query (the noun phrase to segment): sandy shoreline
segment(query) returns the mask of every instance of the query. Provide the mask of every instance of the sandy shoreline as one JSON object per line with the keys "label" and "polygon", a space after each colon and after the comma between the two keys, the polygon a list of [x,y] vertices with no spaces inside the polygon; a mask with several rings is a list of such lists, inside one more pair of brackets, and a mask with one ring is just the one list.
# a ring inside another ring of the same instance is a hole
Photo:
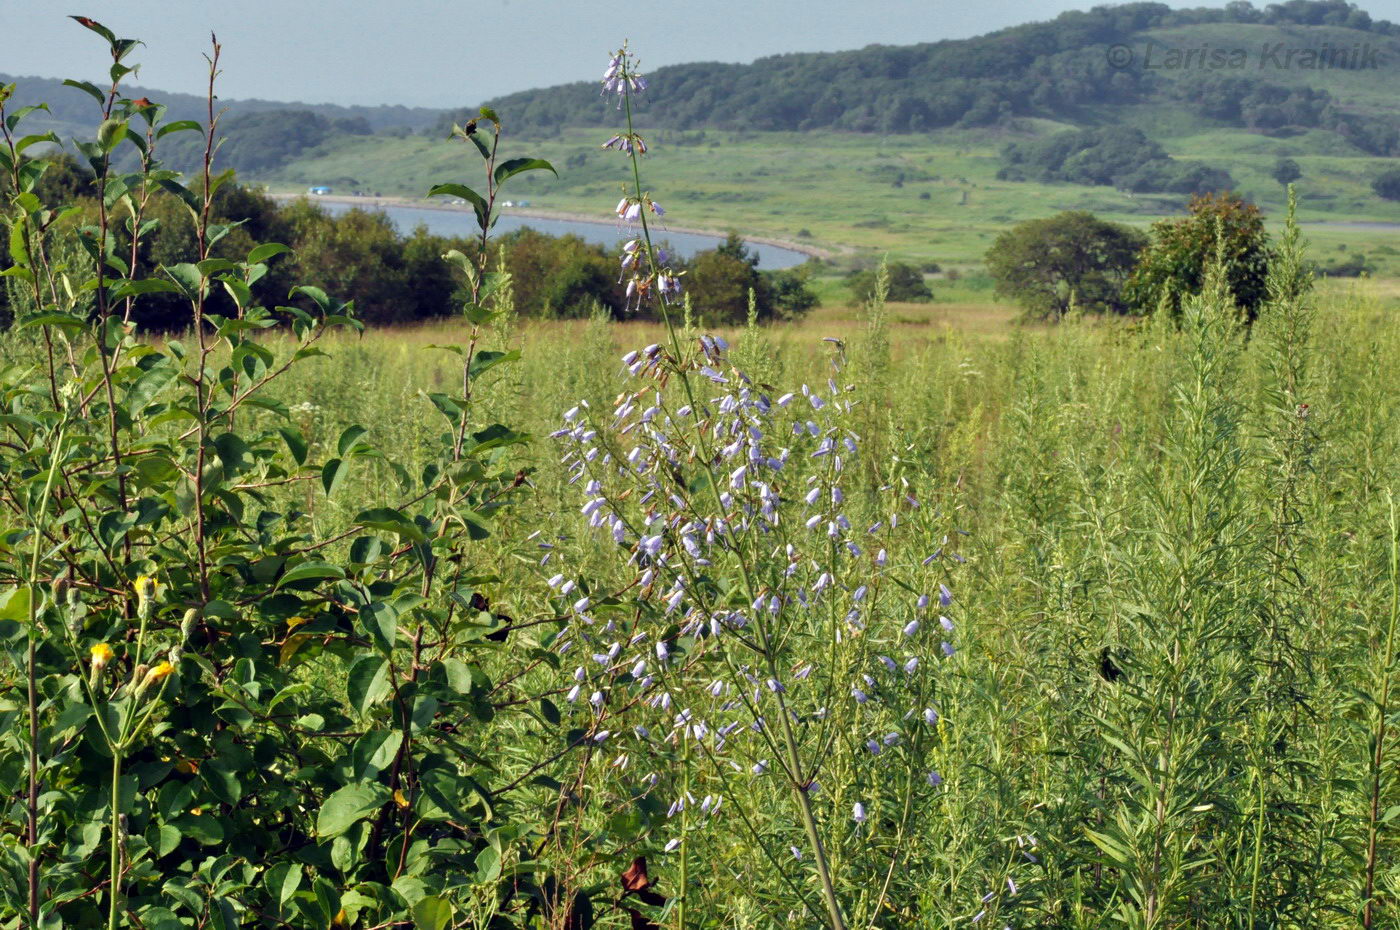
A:
{"label": "sandy shoreline", "polygon": [[[293,200],[304,196],[314,202],[327,202],[370,207],[406,207],[454,212],[469,212],[469,207],[450,204],[444,200],[431,200],[396,196],[352,195],[335,194],[315,195],[269,192],[269,196],[280,201]],[[531,208],[513,208],[502,208],[502,216],[530,217],[591,224],[615,228],[615,223],[596,215]],[[839,252],[798,241],[761,235],[744,235],[744,241],[778,247],[821,259],[833,259]],[[665,227],[668,231],[724,238],[728,230],[671,225]]]}

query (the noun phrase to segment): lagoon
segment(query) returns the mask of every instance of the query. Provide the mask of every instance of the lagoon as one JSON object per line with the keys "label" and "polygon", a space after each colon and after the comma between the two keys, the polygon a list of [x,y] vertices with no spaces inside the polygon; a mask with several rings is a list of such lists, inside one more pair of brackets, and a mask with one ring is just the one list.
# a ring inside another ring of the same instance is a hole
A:
{"label": "lagoon", "polygon": [[[400,232],[408,233],[422,223],[433,234],[447,236],[475,236],[478,231],[474,214],[470,209],[421,208],[369,202],[362,205],[352,202],[311,198],[313,202],[333,215],[339,215],[354,207],[385,212]],[[505,213],[500,216],[493,233],[505,233],[527,227],[549,235],[575,234],[586,241],[612,248],[634,234],[616,223],[516,215]],[[653,236],[658,243],[665,241],[680,256],[688,258],[701,251],[715,248],[723,237],[653,228]],[[794,267],[808,260],[809,256],[796,250],[766,243],[748,241],[747,246],[758,255],[760,269],[773,270]]]}

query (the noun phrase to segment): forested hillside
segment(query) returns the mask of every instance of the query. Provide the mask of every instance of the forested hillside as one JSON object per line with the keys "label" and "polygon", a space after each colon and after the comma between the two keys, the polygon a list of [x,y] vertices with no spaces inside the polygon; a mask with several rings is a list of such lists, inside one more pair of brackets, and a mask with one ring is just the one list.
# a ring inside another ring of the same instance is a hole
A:
{"label": "forested hillside", "polygon": [[[365,106],[347,106],[252,99],[245,100],[219,99],[219,107],[227,109],[227,117],[241,117],[277,111],[302,111],[313,114],[333,127],[358,132],[418,131],[432,126],[441,114],[441,110],[395,105]],[[49,77],[17,76],[0,73],[0,84],[16,83],[16,91],[11,106],[46,103],[50,113],[31,116],[31,125],[36,128],[47,122],[59,131],[78,132],[91,122],[93,98],[78,89],[64,85],[63,80]],[[123,94],[135,99],[144,96],[166,106],[168,120],[203,119],[206,115],[207,104],[203,96],[170,92],[137,86],[123,87]]]}
{"label": "forested hillside", "polygon": [[[972,39],[903,46],[871,46],[857,51],[777,55],[746,64],[698,63],[658,68],[650,79],[667,90],[646,101],[639,118],[651,127],[903,133],[946,127],[992,126],[1019,117],[1041,117],[1082,126],[1118,121],[1111,111],[1125,107],[1168,105],[1200,123],[1270,132],[1304,128],[1334,131],[1365,153],[1385,156],[1400,153],[1400,110],[1383,93],[1400,75],[1400,25],[1376,19],[1345,0],[1292,0],[1262,8],[1238,1],[1225,7],[1175,10],[1163,3],[1134,3],[1065,13],[1050,21],[1017,26]],[[615,118],[591,81],[508,95],[489,104],[512,115],[514,125],[542,128],[606,123]],[[1326,67],[1308,67],[1301,58],[1285,59],[1274,49],[1347,49],[1367,53],[1328,59]],[[1246,60],[1200,58],[1172,68],[1170,55],[1192,49],[1246,52]],[[465,108],[453,115],[459,122],[470,113]]]}

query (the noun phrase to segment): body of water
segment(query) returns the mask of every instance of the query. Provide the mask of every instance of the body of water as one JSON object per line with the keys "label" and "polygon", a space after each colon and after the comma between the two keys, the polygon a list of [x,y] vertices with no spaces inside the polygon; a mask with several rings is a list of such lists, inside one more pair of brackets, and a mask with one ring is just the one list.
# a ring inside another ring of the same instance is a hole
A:
{"label": "body of water", "polygon": [[[503,213],[494,228],[493,234],[504,233],[527,227],[548,235],[574,234],[587,241],[610,248],[635,235],[625,228],[613,223],[516,216]],[[365,204],[364,209],[381,210],[387,214],[400,232],[407,233],[422,223],[435,235],[474,237],[479,232],[473,212],[469,209],[447,210]],[[687,258],[698,252],[714,248],[722,241],[722,237],[671,231],[653,226],[652,235],[657,242],[667,241],[675,252]],[[748,242],[748,248],[759,256],[759,268],[766,270],[789,268],[804,263],[809,256],[794,250],[768,244]],[[336,201],[315,201],[334,216],[361,205]]]}

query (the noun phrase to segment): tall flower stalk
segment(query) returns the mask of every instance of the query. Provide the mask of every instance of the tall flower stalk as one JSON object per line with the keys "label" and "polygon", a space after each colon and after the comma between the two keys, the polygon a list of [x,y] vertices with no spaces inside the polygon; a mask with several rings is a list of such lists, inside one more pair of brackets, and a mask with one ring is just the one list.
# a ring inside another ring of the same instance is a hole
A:
{"label": "tall flower stalk", "polygon": [[[679,294],[680,280],[652,239],[651,219],[665,212],[642,187],[640,157],[648,148],[633,123],[633,99],[646,85],[626,47],[611,59],[603,84],[626,114],[626,130],[604,144],[629,156],[632,183],[616,209],[621,220],[641,227],[622,252],[621,269],[632,305],[654,307],[666,327],[667,343],[630,352],[622,359],[629,382],[609,415],[580,402],[553,435],[566,446],[564,461],[586,498],[581,513],[616,549],[635,577],[620,593],[591,592],[561,573],[550,580],[571,623],[552,645],[561,655],[582,652],[567,700],[589,707],[593,717],[587,740],[620,748],[614,768],[628,767],[627,740],[637,741],[640,758],[658,758],[667,744],[682,752],[680,785],[667,816],[680,814],[681,833],[667,842],[665,852],[680,851],[682,875],[690,874],[688,845],[695,830],[712,820],[727,798],[760,853],[814,916],[836,930],[849,926],[832,843],[861,844],[881,820],[897,835],[912,817],[908,794],[887,800],[877,820],[873,791],[890,759],[936,737],[936,662],[955,652],[945,636],[955,624],[934,609],[951,612],[952,592],[919,595],[911,567],[892,564],[893,540],[920,519],[918,499],[901,485],[881,487],[869,498],[884,516],[863,530],[852,523],[846,488],[861,442],[850,425],[857,394],[842,379],[845,349],[836,342],[827,384],[772,397],[732,364],[722,337],[683,335],[667,307]],[[800,847],[763,831],[751,796],[779,778],[802,836]],[[723,795],[692,796],[691,758],[708,764]],[[821,904],[807,903],[799,870],[811,862]],[[894,843],[872,880],[894,868],[901,852]],[[644,778],[643,791],[668,791],[655,771]],[[924,785],[935,791],[941,779],[931,771]],[[920,567],[943,563],[937,550]],[[684,924],[685,892],[676,911]]]}
{"label": "tall flower stalk", "polygon": [[[640,158],[648,149],[634,126],[633,95],[646,90],[646,78],[636,70],[636,61],[625,44],[611,60],[603,79],[604,91],[618,93],[625,113],[627,136],[615,142],[630,160],[633,183],[632,197],[619,204],[619,216],[639,219],[649,272],[645,278],[634,277],[628,288],[629,297],[635,291],[639,302],[650,291],[656,291],[655,304],[662,316],[676,359],[683,356],[680,339],[667,307],[669,299],[679,292],[680,278],[665,267],[652,238],[648,212],[660,217],[666,212],[642,188]],[[810,785],[812,779],[804,773],[783,690],[771,687],[778,708],[787,773],[813,857],[833,930],[845,930],[845,922],[832,879],[828,858],[811,808]],[[769,683],[778,681],[770,631],[760,624],[759,642],[770,673]],[[755,604],[758,599],[746,559],[740,558],[738,563],[747,601]],[[714,503],[724,510],[708,454],[700,460],[705,463],[706,483]],[[690,408],[696,407],[696,397],[688,374],[682,366],[677,369]],[[696,424],[695,437],[705,453],[704,433]],[[710,346],[722,351],[726,348],[710,342]]]}

